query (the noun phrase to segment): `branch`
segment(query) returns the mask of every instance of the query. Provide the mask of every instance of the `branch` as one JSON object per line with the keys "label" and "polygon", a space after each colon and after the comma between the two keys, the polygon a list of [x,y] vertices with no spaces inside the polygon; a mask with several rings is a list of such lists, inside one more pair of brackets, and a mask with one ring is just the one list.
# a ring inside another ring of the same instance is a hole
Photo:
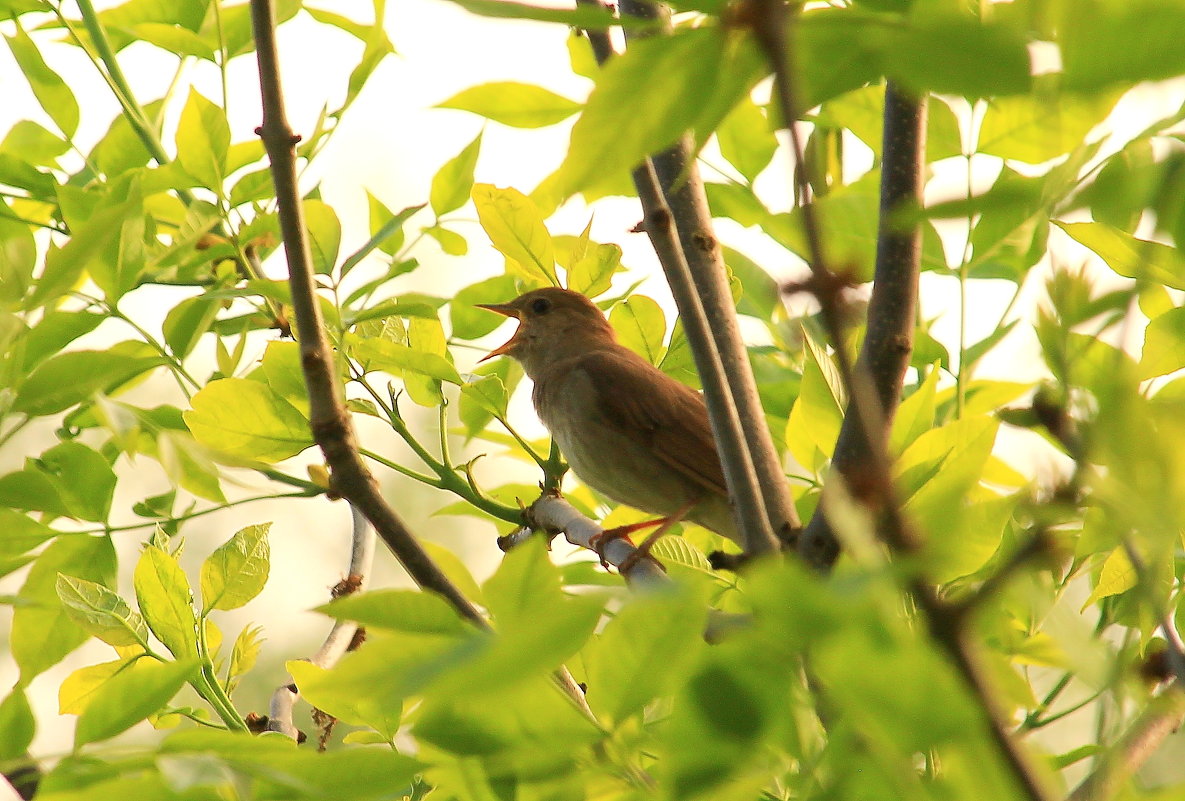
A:
{"label": "branch", "polygon": [[[881,537],[899,554],[915,553],[921,542],[903,516],[893,488],[888,443],[889,427],[911,350],[920,256],[920,228],[901,230],[892,227],[892,212],[903,202],[920,203],[925,126],[925,100],[912,98],[890,82],[886,88],[885,131],[876,271],[865,342],[855,366],[845,352],[840,294],[845,281],[828,268],[804,170],[794,170],[809,250],[813,288],[821,308],[821,316],[836,353],[836,361],[850,398],[833,463],[845,471],[848,483],[882,513]],[[990,673],[969,637],[961,609],[940,599],[934,588],[917,575],[908,580],[906,588],[913,598],[935,644],[945,652],[984,714],[987,730],[997,752],[1019,788],[1030,801],[1044,801],[1050,796],[1028,754],[1011,735],[1010,721],[989,679]],[[798,111],[788,38],[796,14],[778,0],[754,0],[752,30],[773,68],[775,98],[790,134],[795,164],[802,164],[803,148],[795,123]],[[820,514],[815,514],[799,548],[808,562],[829,570],[839,552],[835,539]]]}
{"label": "branch", "polygon": [[1185,720],[1185,694],[1179,679],[1153,700],[1136,719],[1128,730],[1101,760],[1097,766],[1068,797],[1068,801],[1103,801],[1115,795],[1120,788],[1157,749],[1169,735],[1177,731]]}
{"label": "branch", "polygon": [[301,351],[302,366],[309,396],[311,430],[332,472],[334,489],[364,515],[418,585],[444,596],[464,617],[482,626],[487,625],[478,610],[442,572],[394,511],[383,499],[377,483],[360,458],[350,416],[341,400],[340,387],[333,368],[334,360],[317,305],[309,247],[297,185],[294,146],[299,140],[287,122],[278,70],[274,10],[269,0],[251,0],[251,14],[256,42],[263,107],[263,122],[259,131],[270,161],[289,272],[293,307]]}
{"label": "branch", "polygon": [[[334,597],[361,591],[365,586],[372,569],[375,549],[375,531],[360,512],[351,506],[353,528],[351,555],[346,579],[342,582],[345,588],[341,593],[334,592]],[[281,733],[293,739],[297,739],[298,732],[293,720],[293,708],[300,695],[298,689],[289,675],[287,682],[278,687],[273,694],[269,712],[267,730]],[[327,669],[336,664],[349,650],[359,627],[354,621],[337,620],[319,650],[307,660],[316,666]]]}
{"label": "branch", "polygon": [[633,586],[658,585],[666,582],[666,574],[656,560],[635,557],[639,550],[625,537],[610,540],[598,550],[596,543],[605,530],[599,523],[586,517],[555,491],[546,491],[524,512],[529,525],[499,539],[499,547],[506,551],[539,532],[563,533],[567,541],[573,545],[593,551],[614,567],[628,566],[622,576]]}
{"label": "branch", "polygon": [[[697,174],[673,166],[689,162],[690,144],[686,141],[643,163],[632,173],[645,216],[644,229],[650,237],[676,302],[703,387],[705,400],[746,554],[770,553],[780,549],[778,536],[798,527],[785,476],[764,419],[744,344],[741,340],[719,247],[713,233],[702,183]],[[663,17],[649,2],[623,2],[623,12],[645,20]],[[594,52],[601,64],[614,53],[606,32],[589,32]],[[685,178],[680,191],[672,193],[670,188]],[[581,4],[600,4],[595,0],[576,0]],[[659,164],[666,184],[659,178]]]}
{"label": "branch", "polygon": [[[862,394],[875,394],[876,414],[860,414],[873,405],[865,399],[844,417],[831,464],[850,485],[862,486],[874,451],[884,450],[912,349],[920,259],[921,229],[915,224],[904,230],[893,223],[893,214],[907,204],[920,205],[922,197],[926,106],[925,100],[911,97],[890,81],[885,92],[884,131],[877,256],[865,338],[854,371],[869,385]],[[828,570],[838,557],[839,547],[822,505],[807,527],[800,543],[800,553],[809,564]],[[836,353],[844,352],[836,339]]]}

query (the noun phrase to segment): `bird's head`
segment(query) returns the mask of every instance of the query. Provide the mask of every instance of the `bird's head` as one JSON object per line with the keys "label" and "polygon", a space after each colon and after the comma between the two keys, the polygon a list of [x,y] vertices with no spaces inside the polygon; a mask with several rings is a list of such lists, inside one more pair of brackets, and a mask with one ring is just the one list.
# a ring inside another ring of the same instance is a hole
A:
{"label": "bird's head", "polygon": [[529,376],[535,377],[552,361],[595,348],[605,343],[614,341],[613,331],[601,310],[581,293],[555,287],[548,287],[528,292],[505,304],[477,304],[481,308],[518,319],[518,329],[509,341],[489,353],[483,360],[500,355],[506,355],[520,361]]}

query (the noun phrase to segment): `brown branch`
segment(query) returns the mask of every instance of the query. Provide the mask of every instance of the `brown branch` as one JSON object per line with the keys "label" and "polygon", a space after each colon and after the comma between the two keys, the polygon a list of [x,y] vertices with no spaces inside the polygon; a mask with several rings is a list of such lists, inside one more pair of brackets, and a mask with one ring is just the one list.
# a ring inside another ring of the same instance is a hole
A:
{"label": "brown branch", "polygon": [[377,483],[360,458],[350,416],[343,404],[333,356],[319,312],[295,169],[295,145],[299,140],[287,121],[278,69],[274,10],[270,0],[252,0],[251,5],[263,106],[263,122],[258,131],[270,160],[288,267],[294,313],[304,375],[310,402],[310,426],[331,470],[334,490],[361,511],[417,584],[446,598],[463,617],[483,626],[487,625],[478,610],[442,572],[396,513],[383,499]]}
{"label": "brown branch", "polygon": [[[892,413],[896,406],[911,347],[920,257],[920,231],[915,224],[909,231],[892,227],[892,212],[903,202],[920,202],[921,166],[924,160],[925,103],[901,91],[891,81],[886,89],[886,116],[876,274],[864,348],[855,366],[843,346],[843,321],[838,290],[845,282],[827,267],[819,224],[809,197],[806,172],[795,169],[794,181],[804,202],[802,209],[812,271],[823,322],[835,347],[836,361],[850,398],[833,464],[843,461],[849,483],[877,507],[882,517],[881,536],[897,553],[914,553],[921,542],[903,516],[893,488],[887,444]],[[920,576],[906,583],[935,644],[945,652],[984,713],[986,727],[998,754],[1025,795],[1030,801],[1044,801],[1050,796],[1028,754],[1011,735],[1011,726],[958,608],[942,601]],[[774,69],[774,94],[790,134],[795,164],[802,164],[803,147],[795,124],[798,112],[788,37],[797,13],[778,0],[752,0],[752,30]],[[811,562],[829,570],[838,551],[831,533],[819,553],[830,557],[812,559],[811,522],[800,550]]]}
{"label": "brown branch", "polygon": [[[746,552],[757,554],[780,550],[779,536],[787,536],[799,526],[781,464],[764,419],[747,353],[740,337],[720,250],[713,232],[702,183],[690,157],[690,145],[686,140],[637,167],[632,174],[646,216],[644,226],[653,244],[676,302],[704,389],[705,398]],[[614,52],[606,32],[587,32],[599,63],[604,63]],[[653,3],[624,2],[622,12],[643,19],[663,19]],[[691,160],[691,172],[674,166]],[[581,4],[594,4],[598,0],[576,0]]]}
{"label": "brown branch", "polygon": [[1068,797],[1068,801],[1103,801],[1114,796],[1169,735],[1178,730],[1185,721],[1185,694],[1179,681],[1170,685],[1148,705],[1119,740],[1101,759],[1096,767]]}

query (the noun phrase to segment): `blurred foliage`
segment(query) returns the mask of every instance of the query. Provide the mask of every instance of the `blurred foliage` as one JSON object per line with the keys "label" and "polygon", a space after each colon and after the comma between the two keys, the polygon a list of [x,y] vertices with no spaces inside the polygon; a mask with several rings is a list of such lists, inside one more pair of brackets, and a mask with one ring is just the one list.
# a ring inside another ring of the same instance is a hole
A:
{"label": "blurred foliage", "polygon": [[[306,698],[350,731],[323,756],[277,737],[251,737],[230,692],[254,666],[261,630],[251,625],[225,643],[213,617],[251,602],[269,577],[266,524],[236,532],[189,578],[176,560],[188,520],[229,504],[227,486],[243,470],[276,480],[275,498],[323,495],[323,484],[286,473],[286,461],[313,445],[287,287],[259,269],[280,244],[274,194],[260,142],[233,135],[222,102],[189,86],[182,68],[196,59],[221,70],[253,50],[247,7],[203,0],[132,0],[99,13],[19,0],[3,4],[6,42],[44,116],[14,123],[0,145],[0,448],[35,423],[56,426],[56,442],[0,478],[0,576],[23,571],[7,641],[21,679],[0,704],[0,765],[8,775],[37,759],[28,684],[91,637],[111,645],[115,659],[76,670],[60,687],[61,713],[78,716],[74,749],[43,776],[38,799],[411,798],[947,799],[1020,797],[992,747],[982,708],[914,617],[900,574],[916,570],[952,600],[969,596],[1035,536],[1049,544],[980,608],[971,626],[1008,717],[1056,790],[1107,749],[1156,693],[1164,627],[1181,626],[1185,492],[1185,315],[1182,109],[1120,140],[1108,132],[1107,116],[1149,83],[1185,75],[1185,11],[1176,0],[1016,0],[1012,3],[870,0],[803,12],[791,35],[810,135],[805,165],[830,256],[867,280],[875,260],[884,78],[929,96],[928,169],[964,169],[964,194],[895,214],[923,228],[923,288],[958,285],[957,337],[941,337],[934,319],[919,319],[914,359],[890,441],[900,498],[927,545],[909,566],[887,561],[860,511],[832,498],[848,555],[829,579],[789,563],[756,565],[741,578],[711,573],[704,555],[721,542],[695,527],[655,547],[674,580],[667,591],[629,598],[587,559],[551,559],[538,541],[514,550],[482,586],[453,554],[436,551],[450,577],[489,612],[494,631],[475,630],[433,595],[381,590],[331,603],[322,612],[369,626],[369,642],[331,670],[289,663]],[[489,0],[457,0],[472,13],[547,21],[592,89],[583,103],[527,83],[480,83],[438,104],[516,128],[546,128],[576,116],[566,157],[533,192],[474,182],[487,147],[481,134],[440,167],[417,205],[394,210],[368,195],[369,239],[347,242],[338,213],[313,187],[304,203],[322,307],[351,411],[379,419],[411,447],[405,464],[368,452],[368,459],[442,490],[440,512],[489,520],[491,537],[514,528],[534,486],[478,484],[471,466],[482,451],[510,455],[556,475],[546,442],[526,441],[507,417],[522,369],[502,359],[463,373],[457,359],[502,322],[474,307],[552,283],[583,291],[602,305],[623,341],[677,379],[697,384],[683,328],[637,287],[617,245],[548,226],[551,213],[570,198],[621,194],[637,161],[691,131],[713,170],[707,193],[714,216],[765,237],[790,263],[807,257],[800,210],[780,211],[769,186],[788,179],[776,117],[755,89],[769,73],[732,5],[678,1],[675,32],[638,41],[601,71],[565,24],[605,25],[601,9],[557,10]],[[760,341],[750,349],[762,399],[805,518],[817,506],[847,399],[820,327],[752,257],[724,242],[739,312]],[[280,22],[305,14],[360,44],[357,64],[326,64],[342,88],[298,146],[303,168],[315,161],[391,46],[381,0],[369,24],[293,1],[279,3]],[[90,55],[122,110],[93,144],[75,137],[95,111],[58,72],[63,48]],[[506,265],[446,298],[413,290],[422,263],[444,264],[492,244]],[[142,99],[118,66],[130,43],[173,55],[179,74],[165,97]],[[112,504],[121,480],[157,465],[173,488],[121,510]],[[586,684],[591,720],[555,691],[546,677],[563,662]],[[177,730],[138,751],[102,743],[143,721]],[[126,393],[154,375],[173,378],[173,397],[147,408]],[[119,587],[116,540],[146,539],[129,586]],[[148,292],[170,304],[157,331],[124,311]],[[420,442],[399,404],[435,410],[439,441]],[[1041,356],[1040,381],[1015,380],[1000,368],[1028,348]],[[711,609],[747,615],[718,645],[702,638]],[[1124,797],[1175,797],[1185,784],[1179,767]],[[630,517],[569,479],[570,499],[592,515]],[[1033,430],[1025,452],[1001,446],[1000,430]],[[978,342],[967,334],[971,314],[999,320]],[[1061,64],[1034,71],[1031,57],[1052,47]],[[1072,715],[1072,734],[1045,739],[1045,728]],[[186,684],[198,693],[198,707],[174,700]],[[82,346],[100,328],[107,346]]]}

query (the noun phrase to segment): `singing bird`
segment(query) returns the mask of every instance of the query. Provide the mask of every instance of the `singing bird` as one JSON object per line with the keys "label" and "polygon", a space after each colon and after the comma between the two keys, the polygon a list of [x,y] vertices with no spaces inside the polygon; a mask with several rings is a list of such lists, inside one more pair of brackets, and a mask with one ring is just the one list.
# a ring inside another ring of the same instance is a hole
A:
{"label": "singing bird", "polygon": [[699,393],[662,372],[618,341],[604,314],[585,295],[559,288],[534,289],[505,304],[480,304],[482,308],[519,320],[518,328],[511,339],[484,358],[505,354],[519,361],[534,384],[532,398],[538,416],[550,432],[575,474],[586,484],[611,499],[673,521],[686,518],[741,544],[703,398]]}

